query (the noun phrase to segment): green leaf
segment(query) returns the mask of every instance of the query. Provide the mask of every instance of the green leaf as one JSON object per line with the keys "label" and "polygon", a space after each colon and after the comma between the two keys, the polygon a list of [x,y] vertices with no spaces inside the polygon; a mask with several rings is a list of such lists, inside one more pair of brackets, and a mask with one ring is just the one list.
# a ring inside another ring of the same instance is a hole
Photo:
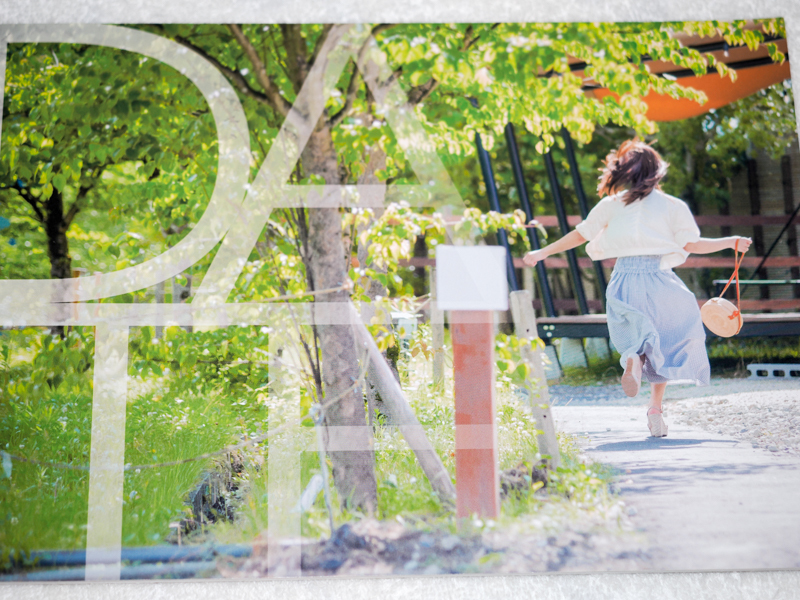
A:
{"label": "green leaf", "polygon": [[126,100],[121,100],[116,103],[114,110],[118,117],[126,117],[130,110],[130,106]]}
{"label": "green leaf", "polygon": [[19,177],[25,181],[30,180],[32,177],[33,173],[29,166],[24,164],[20,164],[17,169],[17,173]]}
{"label": "green leaf", "polygon": [[66,184],[66,177],[63,173],[59,173],[52,178],[52,184],[59,192],[63,192],[63,190]]}
{"label": "green leaf", "polygon": [[512,373],[512,382],[517,385],[521,385],[524,384],[528,377],[530,370],[527,364],[521,363],[516,367]]}
{"label": "green leaf", "polygon": [[90,152],[96,157],[98,161],[102,163],[106,161],[107,153],[107,148],[99,144],[94,143],[90,143],[89,148]]}

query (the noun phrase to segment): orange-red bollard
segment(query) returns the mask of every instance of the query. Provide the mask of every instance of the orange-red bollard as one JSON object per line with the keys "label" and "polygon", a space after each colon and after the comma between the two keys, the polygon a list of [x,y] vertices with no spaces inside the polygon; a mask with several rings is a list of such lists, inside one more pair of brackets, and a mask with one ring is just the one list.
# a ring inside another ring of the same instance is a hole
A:
{"label": "orange-red bollard", "polygon": [[494,359],[494,336],[493,313],[489,311],[452,311],[451,316],[451,335],[453,347],[454,369],[456,464],[457,517],[468,517],[474,514],[482,517],[493,518],[498,517],[500,508],[497,441],[495,418],[494,383],[493,371]]}

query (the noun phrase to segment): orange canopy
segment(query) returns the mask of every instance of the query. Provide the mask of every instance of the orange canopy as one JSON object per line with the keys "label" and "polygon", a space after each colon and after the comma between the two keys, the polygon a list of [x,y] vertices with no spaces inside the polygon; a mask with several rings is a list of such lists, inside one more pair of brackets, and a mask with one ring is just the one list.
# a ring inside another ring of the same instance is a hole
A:
{"label": "orange canopy", "polygon": [[[745,97],[765,88],[790,78],[790,70],[786,40],[780,39],[775,41],[781,51],[787,55],[787,60],[781,64],[773,63],[768,60],[768,52],[763,43],[755,52],[744,46],[707,52],[732,67],[737,73],[736,81],[731,81],[730,77],[712,73],[701,76],[685,76],[676,65],[662,61],[652,61],[647,64],[651,73],[661,74],[677,73],[676,84],[703,91],[709,100],[702,104],[686,99],[677,99],[652,92],[643,99],[648,105],[647,117],[654,121],[673,121],[697,116]],[[693,46],[702,51],[703,46],[711,47],[712,44],[722,42],[722,38],[698,38],[686,36],[679,36],[680,41],[687,46]],[[617,95],[604,88],[597,88],[586,91],[598,98]]]}
{"label": "orange canopy", "polygon": [[[676,99],[665,95],[650,93],[643,99],[648,105],[647,116],[650,120],[663,122],[684,119],[700,115],[745,97],[774,84],[790,78],[789,61],[782,63],[737,70],[737,80],[733,83],[728,76],[723,77],[716,73],[682,79],[675,83],[702,91],[707,95],[708,101],[702,104],[686,99]],[[593,90],[595,97],[601,98],[615,94],[604,88]]]}

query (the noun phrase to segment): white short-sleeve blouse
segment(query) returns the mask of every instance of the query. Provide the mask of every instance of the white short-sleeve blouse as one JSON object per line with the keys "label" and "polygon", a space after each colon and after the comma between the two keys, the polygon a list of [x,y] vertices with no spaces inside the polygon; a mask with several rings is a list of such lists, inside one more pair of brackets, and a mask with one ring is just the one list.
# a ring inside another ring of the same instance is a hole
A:
{"label": "white short-sleeve blouse", "polygon": [[682,200],[654,189],[649,195],[626,206],[623,200],[625,192],[604,198],[592,209],[586,219],[576,226],[576,230],[589,242],[586,247],[587,254],[594,260],[639,255],[662,255],[660,269],[667,269],[683,264],[690,253],[683,249],[686,244],[700,240],[700,231],[688,206]]}

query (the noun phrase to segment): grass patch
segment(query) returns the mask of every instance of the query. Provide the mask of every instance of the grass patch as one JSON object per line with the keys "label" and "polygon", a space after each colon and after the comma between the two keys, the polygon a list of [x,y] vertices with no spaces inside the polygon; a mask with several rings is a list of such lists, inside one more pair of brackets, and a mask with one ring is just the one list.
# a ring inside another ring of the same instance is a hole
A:
{"label": "grass patch", "polygon": [[622,375],[624,371],[619,362],[620,356],[617,352],[613,352],[611,357],[607,359],[594,358],[590,359],[588,367],[564,367],[562,370],[563,376],[553,383],[561,385],[578,386],[586,386],[619,384]]}
{"label": "grass patch", "polygon": [[[152,328],[131,329],[125,459],[126,464],[139,465],[179,461],[218,450],[264,428],[267,412],[257,389],[267,381],[267,371],[252,354],[256,346],[266,346],[266,334],[240,328],[189,334],[178,328],[169,328],[162,339],[154,339]],[[0,438],[3,450],[10,454],[78,467],[90,464],[94,335],[93,328],[74,328],[64,341],[39,329],[12,330],[3,333],[0,402]],[[89,484],[89,472],[13,461],[11,476],[0,474],[0,546],[6,568],[11,553],[40,549],[80,549],[85,547]],[[122,543],[127,546],[162,544],[170,532],[169,524],[186,516],[185,497],[206,470],[213,468],[213,458],[173,466],[125,471]],[[242,362],[247,356],[255,360],[243,366]]]}
{"label": "grass patch", "polygon": [[[708,338],[706,346],[712,373],[716,376],[728,377],[747,376],[746,365],[753,363],[800,363],[800,337],[794,336],[763,338]],[[581,386],[608,385],[618,384],[623,373],[619,361],[620,355],[614,351],[610,359],[604,360],[596,358],[590,359],[588,368],[580,367],[566,367],[562,369],[563,377],[552,382],[559,385]]]}
{"label": "grass patch", "polygon": [[[309,395],[298,382],[285,384],[285,394],[266,394],[268,372],[263,349],[268,347],[267,331],[253,328],[234,328],[189,334],[178,328],[169,328],[162,339],[154,339],[152,327],[131,329],[128,400],[125,438],[126,464],[141,465],[186,460],[265,433],[270,410],[276,415],[299,402],[301,412],[308,409]],[[88,465],[91,431],[93,328],[75,328],[64,341],[35,329],[8,331],[2,335],[0,430],[3,450],[8,453],[77,466]],[[79,549],[85,547],[89,472],[14,462],[11,477],[0,477],[0,540],[6,568],[11,553],[39,549]],[[165,543],[171,532],[169,524],[187,517],[186,497],[220,456],[167,467],[133,469],[125,473],[122,545],[137,546]],[[457,531],[454,513],[439,501],[412,452],[395,428],[382,426],[380,416],[375,427],[375,463],[378,494],[377,517],[420,527]],[[561,437],[563,467],[553,474],[548,492],[524,493],[505,500],[498,522],[477,522],[476,528],[518,526],[525,523],[550,523],[553,527],[576,514],[608,509],[615,501],[607,492],[610,475],[599,466],[583,464],[569,439]],[[453,479],[455,472],[453,395],[449,355],[445,389],[433,388],[431,358],[423,352],[414,353],[415,344],[430,338],[430,330],[422,325],[416,342],[401,353],[399,368],[407,397]],[[214,522],[184,542],[248,542],[269,528],[268,448],[266,442],[237,452],[245,468],[236,475],[237,495],[228,499],[236,508],[236,520]],[[508,377],[498,377],[496,395],[500,469],[509,469],[524,461],[536,463],[540,459],[528,409],[516,395]],[[301,516],[301,535],[312,537],[329,535],[328,514],[321,493],[310,510]],[[317,452],[300,452],[301,487],[321,471]],[[338,525],[365,515],[341,509],[335,488],[331,487],[335,521]],[[612,362],[594,365],[591,377],[612,375]],[[314,440],[313,429],[305,424],[299,437]],[[277,448],[288,440],[279,437],[269,440]]]}
{"label": "grass patch", "polygon": [[[494,521],[474,520],[474,531],[509,527],[536,530],[563,527],[568,520],[589,515],[603,516],[618,508],[619,502],[608,490],[614,473],[603,465],[583,462],[571,437],[559,435],[562,467],[552,474],[549,489],[512,495],[502,503],[500,517]],[[395,520],[405,525],[423,530],[438,529],[456,533],[459,529],[454,512],[442,504],[430,485],[414,455],[396,428],[382,426],[380,416],[374,431],[375,463],[378,497],[377,519]],[[431,362],[420,352],[412,359],[413,345],[401,355],[398,367],[404,391],[427,435],[455,482],[454,403],[451,372],[447,372],[444,390],[434,389]],[[519,399],[507,377],[499,377],[496,386],[496,399],[500,470],[515,467],[522,461],[538,463],[540,459],[529,410]],[[265,470],[247,472],[249,492],[245,497],[236,523],[216,523],[209,529],[214,538],[225,543],[249,540],[265,528],[268,508],[265,498],[268,476]],[[301,519],[301,534],[309,538],[327,537],[330,533],[324,500],[321,493],[313,506]],[[367,516],[357,511],[341,509],[336,491],[332,489],[334,520],[337,525]],[[317,454],[306,453],[303,459],[303,485],[320,470]],[[614,367],[610,361],[596,365],[599,374]],[[421,325],[419,338],[424,342],[429,333],[426,325]],[[452,365],[451,356],[446,356],[446,365]]]}
{"label": "grass patch", "polygon": [[706,344],[709,359],[716,362],[729,361],[735,361],[740,362],[744,365],[755,362],[772,362],[783,363],[800,362],[800,336],[786,336],[784,337],[756,338],[716,338],[709,340]]}

